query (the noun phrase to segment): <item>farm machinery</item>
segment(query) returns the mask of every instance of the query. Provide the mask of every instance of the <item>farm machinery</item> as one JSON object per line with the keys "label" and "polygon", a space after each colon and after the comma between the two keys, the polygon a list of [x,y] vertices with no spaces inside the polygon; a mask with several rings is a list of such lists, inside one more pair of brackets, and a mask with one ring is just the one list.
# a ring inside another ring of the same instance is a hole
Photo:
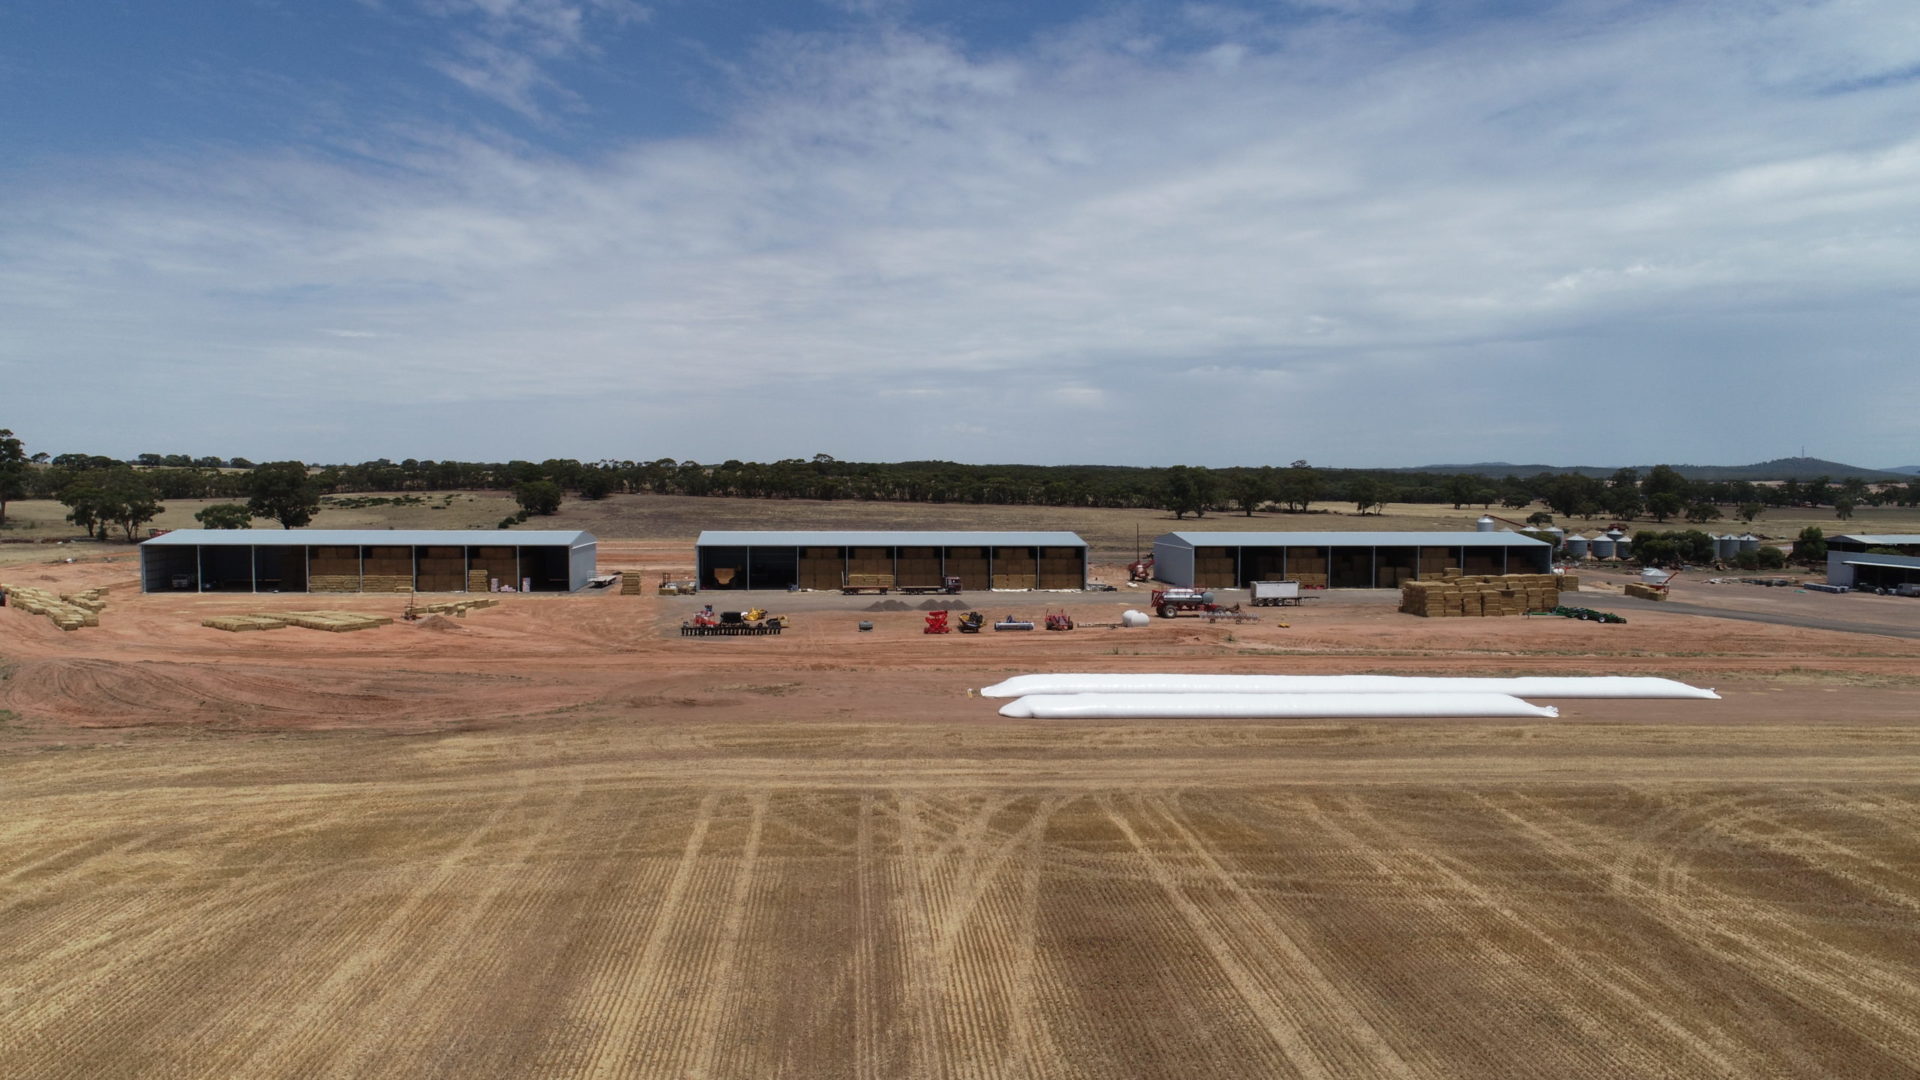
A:
{"label": "farm machinery", "polygon": [[1050,613],[1045,616],[1044,626],[1047,631],[1069,631],[1074,629],[1074,622],[1071,616],[1064,611],[1059,613]]}
{"label": "farm machinery", "polygon": [[707,605],[682,624],[680,631],[682,637],[737,636],[778,636],[790,623],[790,617],[783,615],[770,615],[763,607],[744,611],[730,611],[715,613],[711,605]]}
{"label": "farm machinery", "polygon": [[1154,568],[1154,559],[1153,555],[1149,555],[1128,565],[1128,581],[1133,582],[1147,582],[1152,580]]}
{"label": "farm machinery", "polygon": [[964,613],[954,625],[961,634],[979,634],[984,626],[984,617],[979,611],[969,611]]}
{"label": "farm machinery", "polygon": [[1219,604],[1212,593],[1201,589],[1176,587],[1154,590],[1151,595],[1151,607],[1160,617],[1169,619],[1189,614],[1206,617],[1210,621],[1257,621],[1257,616],[1242,613],[1238,604],[1230,606]]}

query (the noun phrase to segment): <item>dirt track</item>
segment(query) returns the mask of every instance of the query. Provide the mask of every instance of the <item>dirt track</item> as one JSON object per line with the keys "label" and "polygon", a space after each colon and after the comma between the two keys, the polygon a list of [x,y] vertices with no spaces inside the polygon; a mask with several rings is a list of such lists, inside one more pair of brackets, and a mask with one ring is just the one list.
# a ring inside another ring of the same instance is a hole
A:
{"label": "dirt track", "polygon": [[[274,608],[277,598],[131,598],[121,589],[98,629],[63,634],[42,619],[1,611],[0,793],[0,1075],[44,1077],[414,1076],[1087,1077],[1916,1076],[1920,1067],[1920,642],[1651,612],[1622,628],[1555,620],[1417,620],[1364,602],[1278,612],[1254,628],[1157,623],[1147,630],[925,637],[918,612],[808,611],[790,636],[688,641],[671,632],[688,600],[522,597],[440,629],[225,634],[195,625],[206,613]],[[964,691],[1018,670],[1652,672],[1718,684],[1722,702],[1565,702],[1559,722],[1227,723],[1012,723]],[[98,584],[125,570],[98,564],[34,568],[57,584]],[[1126,605],[1125,595],[1075,606],[1084,622]],[[987,610],[1045,608],[1000,595]]]}

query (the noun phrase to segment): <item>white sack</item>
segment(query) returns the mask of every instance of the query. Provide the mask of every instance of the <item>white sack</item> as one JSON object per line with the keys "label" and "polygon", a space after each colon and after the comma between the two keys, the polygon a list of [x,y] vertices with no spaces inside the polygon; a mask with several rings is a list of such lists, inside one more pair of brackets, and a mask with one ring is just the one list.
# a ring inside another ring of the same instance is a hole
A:
{"label": "white sack", "polygon": [[1718,699],[1717,693],[1664,678],[1602,676],[1482,678],[1355,675],[1218,675],[1117,673],[1113,674],[1040,674],[1017,676],[979,691],[983,697],[1016,697],[1032,694],[1121,693],[1133,694],[1240,693],[1491,693],[1543,698],[1673,698]]}
{"label": "white sack", "polygon": [[1534,705],[1509,695],[1484,693],[1392,694],[1340,693],[1227,693],[1171,694],[1086,693],[1026,695],[1000,708],[1000,715],[1013,718],[1090,719],[1171,718],[1182,719],[1267,718],[1558,717],[1554,707]]}

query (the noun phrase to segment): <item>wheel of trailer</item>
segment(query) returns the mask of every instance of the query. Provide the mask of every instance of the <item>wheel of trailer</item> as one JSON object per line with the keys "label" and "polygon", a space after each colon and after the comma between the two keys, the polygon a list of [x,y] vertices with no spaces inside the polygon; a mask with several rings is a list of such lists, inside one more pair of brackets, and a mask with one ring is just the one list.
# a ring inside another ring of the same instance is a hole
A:
{"label": "wheel of trailer", "polygon": [[1178,609],[1174,604],[1162,604],[1158,612],[1161,617],[1170,619],[1176,617]]}

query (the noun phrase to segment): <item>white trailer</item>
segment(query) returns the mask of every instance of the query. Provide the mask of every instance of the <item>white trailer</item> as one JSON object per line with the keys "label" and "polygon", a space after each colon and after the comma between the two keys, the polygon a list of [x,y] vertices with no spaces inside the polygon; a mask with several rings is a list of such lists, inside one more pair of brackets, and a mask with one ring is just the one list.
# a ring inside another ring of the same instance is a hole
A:
{"label": "white trailer", "polygon": [[1253,606],[1289,606],[1301,604],[1300,581],[1287,581],[1258,581],[1250,583],[1250,595]]}

